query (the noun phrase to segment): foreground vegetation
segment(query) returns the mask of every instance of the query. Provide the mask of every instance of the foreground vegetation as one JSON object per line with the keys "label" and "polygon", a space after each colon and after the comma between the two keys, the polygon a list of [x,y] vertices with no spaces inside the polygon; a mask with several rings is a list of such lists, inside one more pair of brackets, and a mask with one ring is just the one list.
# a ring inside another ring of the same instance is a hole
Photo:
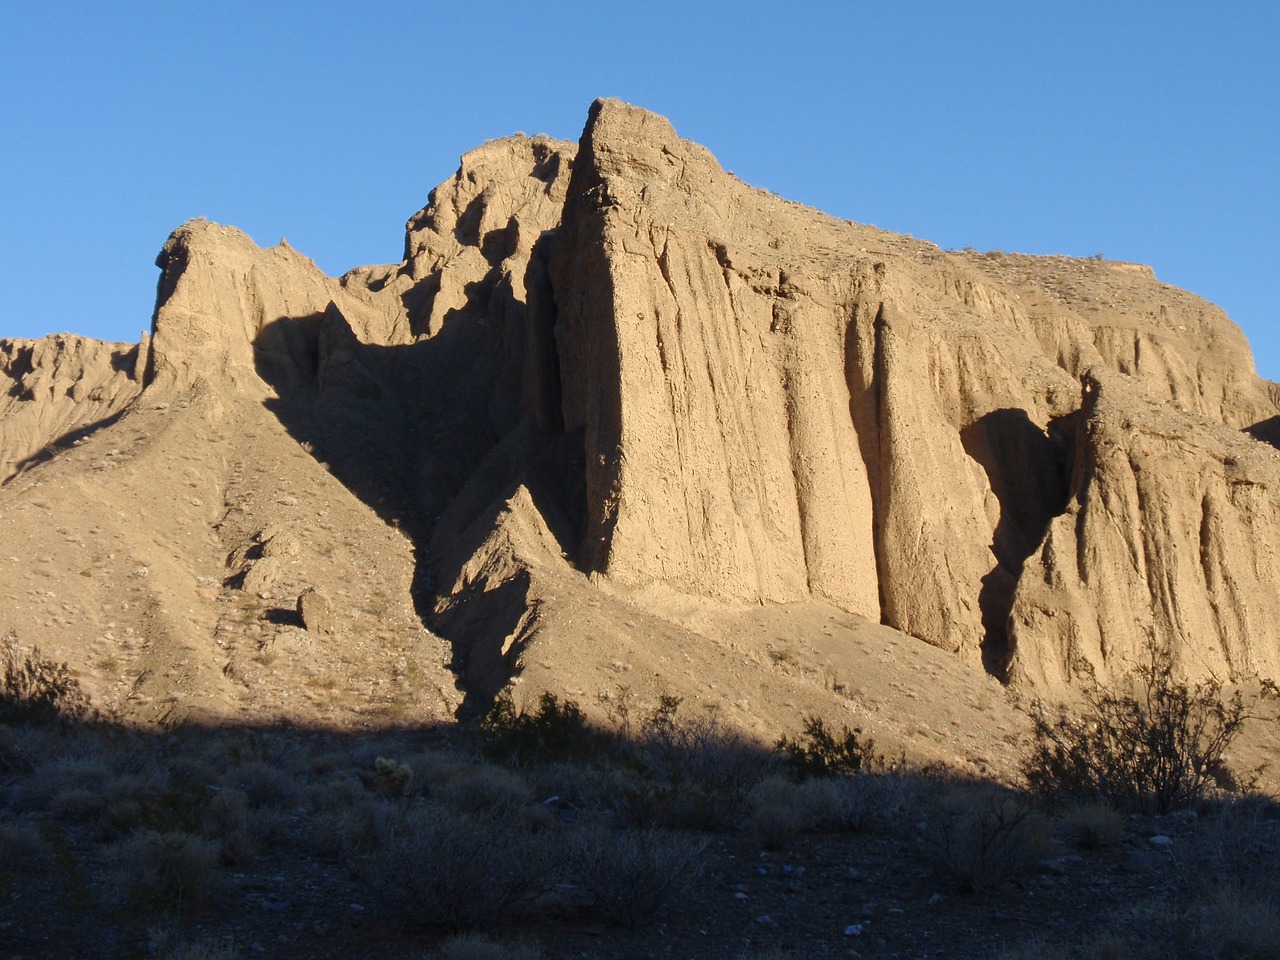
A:
{"label": "foreground vegetation", "polygon": [[1166,669],[1143,673],[1132,693],[1098,695],[1084,717],[1040,711],[1021,786],[987,783],[885,759],[858,732],[807,718],[798,732],[770,748],[746,741],[708,713],[689,716],[675,697],[638,705],[623,688],[603,699],[612,727],[593,729],[576,704],[547,694],[525,711],[503,696],[477,726],[348,735],[295,730],[177,728],[156,734],[91,720],[65,668],[9,647],[0,708],[0,944],[6,956],[126,957],[385,956],[472,958],[650,955],[669,945],[697,957],[912,956],[944,950],[951,956],[1274,957],[1280,955],[1280,823],[1270,800],[1225,788],[1211,775],[1242,708],[1174,682]]}

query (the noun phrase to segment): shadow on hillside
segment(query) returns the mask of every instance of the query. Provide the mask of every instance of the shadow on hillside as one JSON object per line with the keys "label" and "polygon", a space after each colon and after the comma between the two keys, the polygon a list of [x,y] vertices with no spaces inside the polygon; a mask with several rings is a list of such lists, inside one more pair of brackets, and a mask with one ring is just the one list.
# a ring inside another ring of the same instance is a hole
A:
{"label": "shadow on hillside", "polygon": [[[495,268],[465,288],[465,303],[445,312],[438,330],[427,337],[441,276],[426,277],[401,294],[416,341],[388,347],[361,342],[336,304],[321,313],[281,318],[263,328],[255,344],[256,371],[279,395],[266,405],[293,436],[354,495],[411,538],[416,560],[411,599],[421,621],[453,646],[452,663],[465,694],[464,713],[481,715],[515,670],[519,650],[501,648],[524,618],[526,582],[484,583],[459,601],[487,609],[442,615],[462,568],[490,533],[491,523],[482,523],[523,485],[570,563],[582,540],[585,495],[580,437],[565,436],[559,416],[559,376],[551,341],[554,311],[539,247],[527,270],[528,304],[514,297],[510,280]],[[503,238],[485,238],[488,248],[500,249]]]}

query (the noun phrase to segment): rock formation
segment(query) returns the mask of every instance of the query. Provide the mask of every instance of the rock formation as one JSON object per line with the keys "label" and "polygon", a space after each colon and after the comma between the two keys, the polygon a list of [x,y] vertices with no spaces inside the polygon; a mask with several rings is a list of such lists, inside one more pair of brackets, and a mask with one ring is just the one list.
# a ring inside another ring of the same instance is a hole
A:
{"label": "rock formation", "polygon": [[[0,344],[3,504],[20,504],[38,471],[45,489],[73,482],[74,456],[38,466],[36,452],[128,426],[148,440],[135,455],[171,464],[186,444],[207,443],[213,459],[171,510],[213,534],[196,563],[167,532],[165,563],[211,566],[157,606],[208,610],[317,589],[333,600],[318,661],[331,664],[364,615],[383,619],[408,602],[448,644],[431,669],[441,709],[453,709],[443,659],[468,696],[491,693],[514,676],[553,686],[559,658],[574,658],[600,688],[622,649],[672,677],[675,653],[708,670],[734,646],[723,625],[762,605],[806,605],[893,628],[951,656],[967,670],[1048,692],[1085,675],[1107,680],[1164,648],[1185,677],[1278,676],[1276,533],[1280,455],[1268,442],[1280,412],[1278,388],[1255,377],[1246,340],[1219,310],[1131,263],[943,251],[931,244],[823,215],[740,182],[658,116],[615,101],[596,102],[578,146],[541,137],[498,140],[472,151],[408,224],[403,262],[328,277],[286,244],[263,250],[234,228],[191,221],[165,243],[153,335],[136,349],[66,338]],[[294,446],[270,485],[251,488],[246,444],[227,444],[228,431]],[[384,525],[345,544],[310,542],[338,511],[363,531],[360,511],[377,513]],[[382,638],[388,658],[427,642],[397,611],[399,633]],[[281,607],[277,643],[318,650]],[[283,523],[296,525],[293,550],[269,555]],[[303,577],[328,548],[343,568]],[[202,629],[216,637],[226,618],[209,611]],[[182,433],[166,448],[157,434]]]}

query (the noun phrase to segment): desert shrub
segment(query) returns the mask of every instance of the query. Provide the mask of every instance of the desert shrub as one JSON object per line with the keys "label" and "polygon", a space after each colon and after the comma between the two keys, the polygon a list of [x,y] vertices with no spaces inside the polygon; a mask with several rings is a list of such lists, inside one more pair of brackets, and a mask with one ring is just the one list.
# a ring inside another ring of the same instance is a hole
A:
{"label": "desert shrub", "polygon": [[809,829],[830,832],[843,831],[856,832],[866,829],[873,823],[891,823],[897,818],[911,797],[910,782],[908,778],[889,773],[878,775],[861,773],[847,777],[813,779],[802,782],[799,786]]}
{"label": "desert shrub", "polygon": [[420,803],[409,806],[386,807],[358,822],[346,824],[341,838],[343,855],[350,869],[382,900],[412,922],[463,930],[496,920],[510,906],[525,897],[541,893],[557,879],[558,863],[555,850],[545,837],[507,820],[452,811],[434,804]]}
{"label": "desert shrub", "polygon": [[88,700],[66,663],[57,663],[42,657],[38,646],[25,655],[19,653],[16,637],[10,632],[0,644],[3,649],[0,676],[0,723],[23,724],[80,720],[88,714]]}
{"label": "desert shrub", "polygon": [[1124,817],[1110,806],[1100,803],[1082,803],[1069,808],[1060,819],[1065,836],[1077,847],[1088,850],[1098,850],[1113,846],[1120,841],[1124,824]]}
{"label": "desert shrub", "polygon": [[753,829],[768,848],[779,849],[809,827],[812,821],[805,795],[800,786],[785,777],[768,777],[756,785],[748,794],[748,808]]}
{"label": "desert shrub", "polygon": [[695,829],[720,829],[734,824],[748,790],[766,774],[770,759],[722,721],[713,708],[691,719],[680,714],[681,699],[665,694],[641,725],[639,733],[623,761],[637,771],[628,788],[627,815],[636,823]]}
{"label": "desert shrub", "polygon": [[1226,749],[1242,729],[1246,714],[1239,693],[1224,701],[1219,683],[1204,683],[1193,687],[1175,679],[1170,657],[1157,655],[1133,677],[1135,692],[1112,692],[1095,687],[1087,693],[1084,714],[1075,718],[1063,707],[1054,712],[1038,701],[1033,708],[1034,746],[1023,764],[1023,773],[1030,789],[1051,802],[1100,800],[1124,812],[1163,813],[1192,806],[1209,795]]}
{"label": "desert shrub", "polygon": [[994,955],[994,960],[1073,960],[1078,956],[1072,947],[1059,944],[1050,944],[1040,938],[1033,938],[1024,943],[1005,949]]}
{"label": "desert shrub", "polygon": [[74,788],[64,791],[53,797],[47,809],[56,817],[70,822],[86,823],[97,820],[108,811],[108,803],[102,793],[96,790],[83,788]]}
{"label": "desert shrub", "polygon": [[487,811],[496,814],[508,814],[529,804],[531,796],[529,787],[517,772],[491,765],[461,767],[455,771],[432,791],[432,796],[444,804],[460,809],[471,811]]}
{"label": "desert shrub", "polygon": [[780,738],[776,745],[785,755],[787,765],[796,780],[856,774],[860,771],[883,765],[883,759],[874,753],[874,741],[860,739],[861,731],[844,727],[837,733],[831,731],[820,717],[810,714],[805,720],[802,734],[794,740],[786,737]]}
{"label": "desert shrub", "polygon": [[247,830],[249,819],[249,803],[247,795],[241,790],[234,788],[226,788],[219,791],[210,799],[203,812],[202,828],[207,832],[214,835],[234,831]]}
{"label": "desert shrub", "polygon": [[61,730],[25,725],[16,726],[0,723],[0,777],[27,775],[61,746]]}
{"label": "desert shrub", "polygon": [[126,836],[140,830],[149,830],[159,833],[199,833],[206,807],[215,793],[206,783],[158,774],[152,777],[131,779],[138,785],[136,791],[130,794],[122,794],[112,789],[112,799],[107,812],[107,820],[111,829],[118,834]]}
{"label": "desert shrub", "polygon": [[628,928],[638,927],[661,908],[670,897],[684,889],[699,873],[699,859],[708,842],[686,834],[654,829],[633,829],[613,830],[600,828],[583,832],[576,843],[573,858],[575,873],[592,897],[596,907],[617,923]]}
{"label": "desert shrub", "polygon": [[110,767],[96,756],[79,757],[65,754],[44,758],[19,785],[13,796],[13,804],[17,810],[51,810],[62,796],[87,793],[95,795],[101,794],[111,775]]}
{"label": "desert shrub", "polygon": [[151,830],[142,830],[110,849],[109,858],[116,866],[114,890],[125,903],[136,908],[187,913],[198,909],[209,903],[219,891],[222,878],[217,869],[220,851],[218,843],[181,831],[162,833]]}
{"label": "desert shrub", "polygon": [[553,693],[544,692],[539,699],[537,707],[531,711],[517,709],[508,689],[503,689],[496,698],[492,706],[481,722],[485,751],[491,756],[507,759],[588,759],[607,747],[608,737],[601,732],[590,728],[578,704],[571,700],[560,701]]}
{"label": "desert shrub", "polygon": [[1026,869],[1049,855],[1051,848],[1048,823],[1034,807],[1020,797],[993,790],[975,798],[969,809],[965,810],[942,839],[939,848],[941,863],[961,893],[970,893],[986,889]]}
{"label": "desert shrub", "polygon": [[268,807],[276,809],[287,809],[295,807],[299,801],[299,791],[293,775],[278,764],[261,760],[252,760],[235,768],[225,779],[226,783],[243,791],[250,805],[254,807]]}

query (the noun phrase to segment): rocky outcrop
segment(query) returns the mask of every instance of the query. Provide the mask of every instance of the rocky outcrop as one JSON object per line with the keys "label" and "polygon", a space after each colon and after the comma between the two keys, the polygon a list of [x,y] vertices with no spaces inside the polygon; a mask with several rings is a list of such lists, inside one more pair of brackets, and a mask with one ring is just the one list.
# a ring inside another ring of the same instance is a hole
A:
{"label": "rocky outcrop", "polygon": [[1280,650],[1270,629],[1280,615],[1276,545],[1280,531],[1280,452],[1223,426],[1150,400],[1133,379],[1111,371],[1090,370],[1082,377],[1084,400],[1074,446],[1068,508],[1052,522],[1042,545],[1027,562],[1011,606],[1012,677],[1049,687],[1085,676],[1107,682],[1126,670],[1151,661],[1152,651],[1169,651],[1182,674],[1196,679],[1280,676]]}
{"label": "rocky outcrop", "polygon": [[81,439],[90,429],[118,415],[139,392],[148,355],[149,339],[145,334],[139,345],[113,344],[61,333],[38,340],[0,340],[0,482]]}

